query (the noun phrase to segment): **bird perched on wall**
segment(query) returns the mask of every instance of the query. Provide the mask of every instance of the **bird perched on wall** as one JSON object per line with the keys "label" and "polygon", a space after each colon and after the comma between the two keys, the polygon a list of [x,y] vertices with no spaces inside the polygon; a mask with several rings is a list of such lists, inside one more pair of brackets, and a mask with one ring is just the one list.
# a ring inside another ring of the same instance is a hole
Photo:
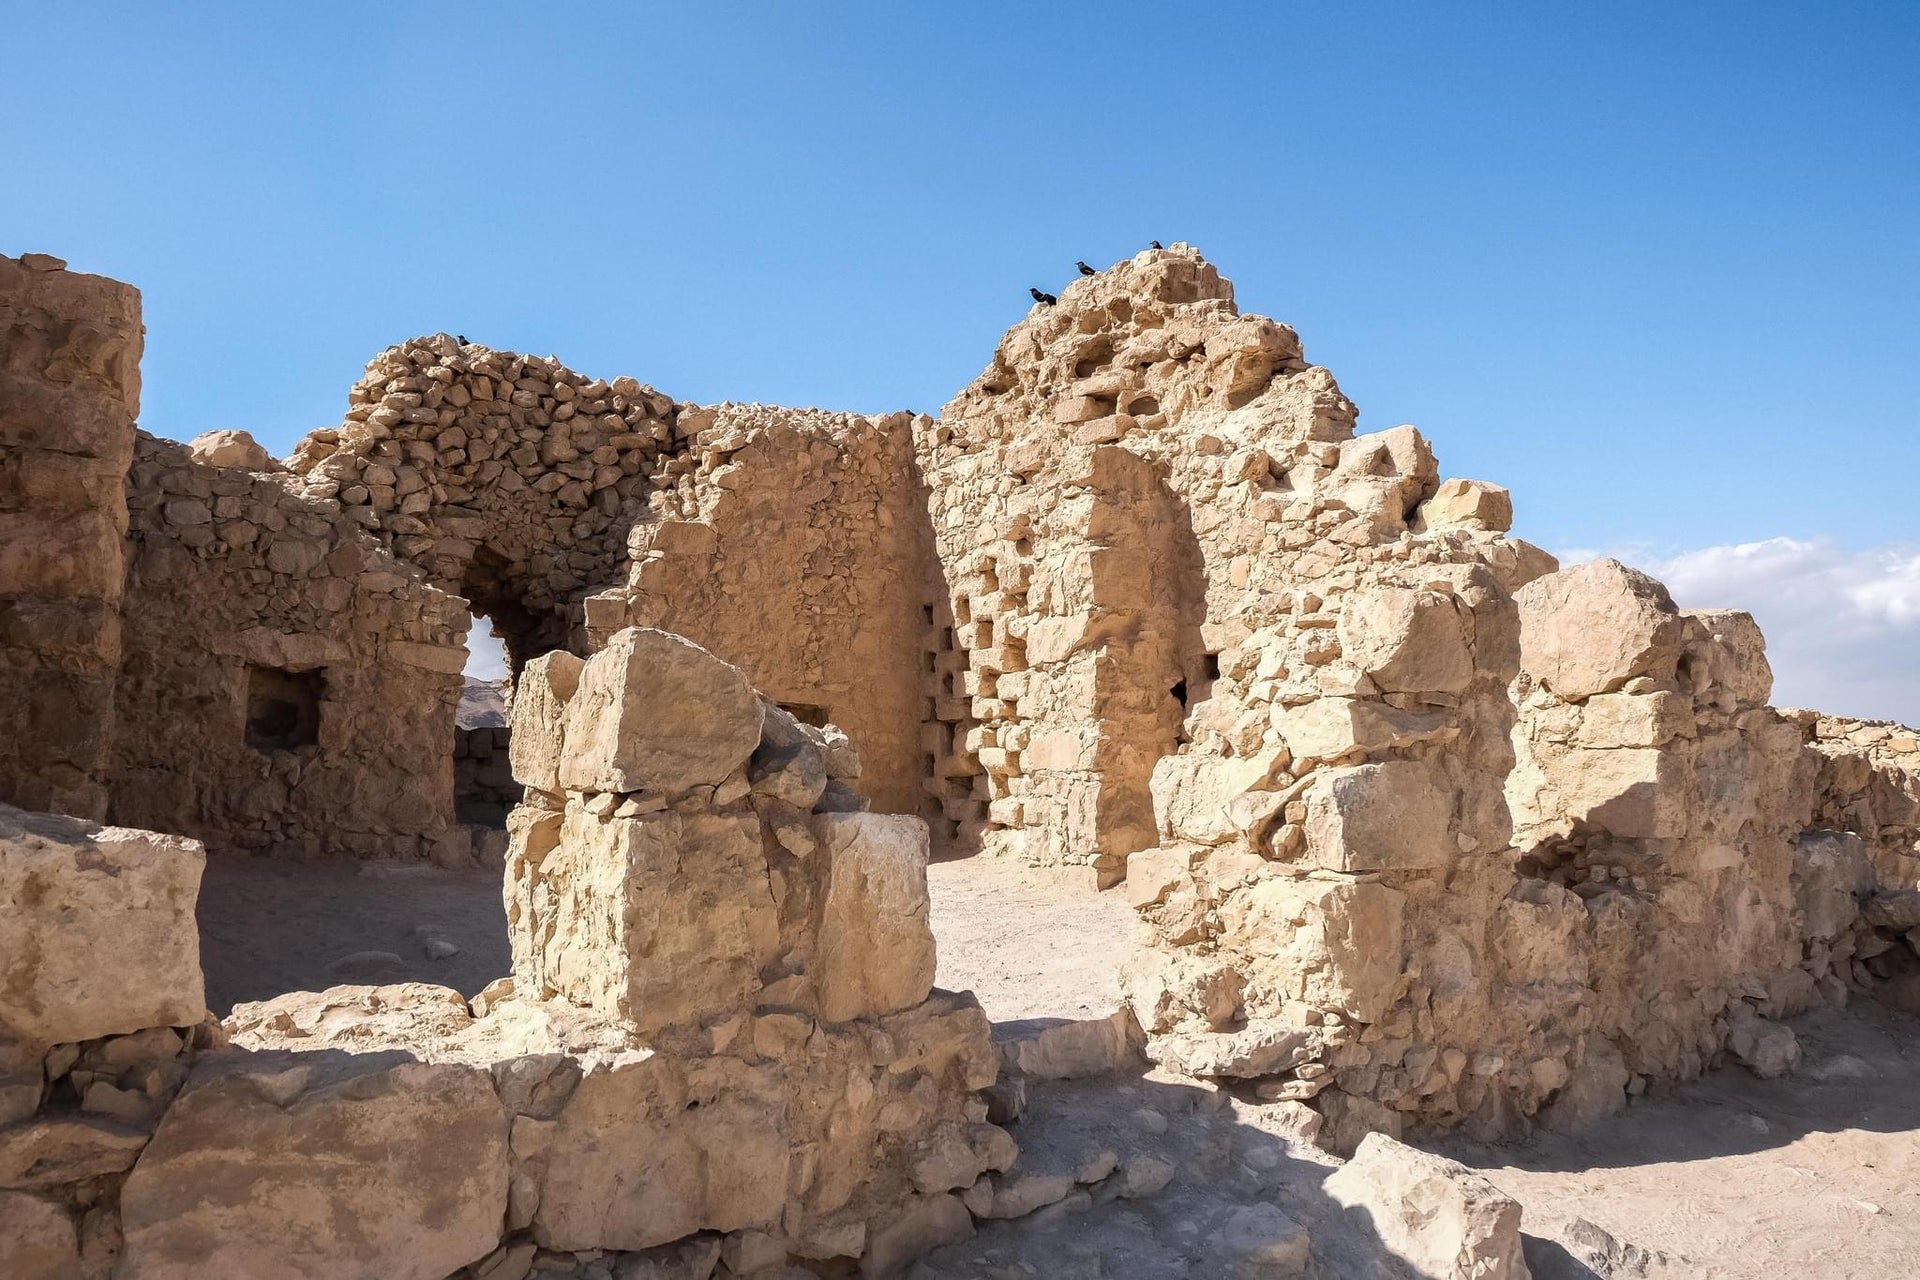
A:
{"label": "bird perched on wall", "polygon": [[1057,296],[1044,292],[1035,287],[1030,287],[1029,291],[1034,300],[1039,304],[1051,306],[1057,303]]}
{"label": "bird perched on wall", "polygon": [[1083,276],[1092,276],[1096,274],[1096,271],[1083,261],[1077,261],[1076,266],[1079,272]]}
{"label": "bird perched on wall", "polygon": [[456,340],[459,346],[464,347],[470,345],[465,335],[460,334],[456,334]]}
{"label": "bird perched on wall", "polygon": [[1156,239],[1154,240],[1150,240],[1150,248],[1157,250],[1161,250],[1165,247]]}

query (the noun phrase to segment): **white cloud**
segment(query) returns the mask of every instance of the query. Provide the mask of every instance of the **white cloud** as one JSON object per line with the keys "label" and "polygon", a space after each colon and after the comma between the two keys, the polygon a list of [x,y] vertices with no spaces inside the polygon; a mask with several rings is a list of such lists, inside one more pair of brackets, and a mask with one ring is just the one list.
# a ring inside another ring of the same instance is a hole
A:
{"label": "white cloud", "polygon": [[1802,706],[1839,714],[1920,724],[1920,542],[1850,550],[1829,539],[1803,540],[1779,537],[1757,542],[1711,546],[1661,557],[1642,546],[1598,552],[1583,549],[1562,554],[1564,564],[1608,553],[1661,579],[1681,607],[1726,607],[1751,611],[1767,637],[1769,660],[1775,675],[1774,704]]}
{"label": "white cloud", "polygon": [[467,677],[483,680],[498,680],[507,678],[507,669],[502,641],[493,634],[486,619],[475,617],[467,639],[469,654],[464,673]]}

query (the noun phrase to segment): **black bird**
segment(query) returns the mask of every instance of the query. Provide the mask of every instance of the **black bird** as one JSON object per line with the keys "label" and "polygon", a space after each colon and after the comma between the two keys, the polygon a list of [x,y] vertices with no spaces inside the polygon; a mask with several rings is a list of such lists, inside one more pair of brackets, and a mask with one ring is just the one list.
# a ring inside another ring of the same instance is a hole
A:
{"label": "black bird", "polygon": [[456,340],[460,347],[465,347],[469,345],[468,339],[464,335],[456,334]]}
{"label": "black bird", "polygon": [[1157,240],[1150,240],[1150,248],[1157,250],[1162,250],[1164,246]]}
{"label": "black bird", "polygon": [[1058,302],[1057,296],[1044,292],[1035,287],[1030,287],[1029,291],[1035,302],[1050,306]]}
{"label": "black bird", "polygon": [[1076,266],[1079,272],[1083,276],[1092,276],[1096,274],[1096,271],[1083,261],[1077,261]]}

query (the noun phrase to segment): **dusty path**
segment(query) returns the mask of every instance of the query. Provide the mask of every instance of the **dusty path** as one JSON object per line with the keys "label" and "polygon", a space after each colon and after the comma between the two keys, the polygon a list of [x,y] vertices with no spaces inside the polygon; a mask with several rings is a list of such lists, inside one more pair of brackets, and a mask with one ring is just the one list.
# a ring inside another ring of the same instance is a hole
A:
{"label": "dusty path", "polygon": [[940,987],[973,991],[994,1021],[1052,1018],[1105,1018],[1120,1005],[1119,968],[1132,949],[1135,914],[1121,894],[1083,889],[1033,871],[1012,860],[978,857],[932,864],[929,869],[932,922],[937,941]]}
{"label": "dusty path", "polygon": [[[262,859],[210,857],[198,906],[210,1008],[223,1016],[234,1003],[345,983],[432,982],[472,995],[511,968],[499,876],[493,872],[449,872],[424,864],[324,862],[280,863]],[[974,990],[995,1020],[1103,1017],[1119,1002],[1117,968],[1127,953],[1134,915],[1117,893],[1101,895],[1050,882],[1009,861],[977,858],[933,865],[929,873],[941,987]]]}
{"label": "dusty path", "polygon": [[1555,1216],[1584,1216],[1623,1240],[1685,1260],[1673,1274],[1760,1280],[1892,1280],[1920,1275],[1920,1020],[1863,1001],[1845,1010],[1823,1009],[1793,1022],[1803,1052],[1802,1067],[1789,1077],[1765,1082],[1734,1066],[1637,1102],[1592,1133],[1509,1145],[1448,1144],[1439,1149],[1474,1166],[1526,1206],[1529,1230],[1538,1230]]}

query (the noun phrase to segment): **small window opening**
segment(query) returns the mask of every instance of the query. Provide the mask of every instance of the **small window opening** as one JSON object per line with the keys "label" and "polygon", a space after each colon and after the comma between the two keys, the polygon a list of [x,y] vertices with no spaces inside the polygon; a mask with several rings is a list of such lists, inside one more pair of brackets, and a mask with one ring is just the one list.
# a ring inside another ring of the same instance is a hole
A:
{"label": "small window opening", "polygon": [[1220,675],[1220,662],[1218,653],[1204,653],[1203,658],[1203,679],[1210,684],[1218,679]]}
{"label": "small window opening", "polygon": [[317,745],[320,711],[325,686],[323,670],[294,671],[258,666],[248,668],[246,744],[257,751],[270,752]]}
{"label": "small window opening", "polygon": [[1179,703],[1183,709],[1188,708],[1188,689],[1187,682],[1183,679],[1172,686],[1170,693]]}
{"label": "small window opening", "polygon": [[830,723],[829,709],[823,706],[795,703],[779,703],[778,705],[802,723],[816,728],[824,727]]}

